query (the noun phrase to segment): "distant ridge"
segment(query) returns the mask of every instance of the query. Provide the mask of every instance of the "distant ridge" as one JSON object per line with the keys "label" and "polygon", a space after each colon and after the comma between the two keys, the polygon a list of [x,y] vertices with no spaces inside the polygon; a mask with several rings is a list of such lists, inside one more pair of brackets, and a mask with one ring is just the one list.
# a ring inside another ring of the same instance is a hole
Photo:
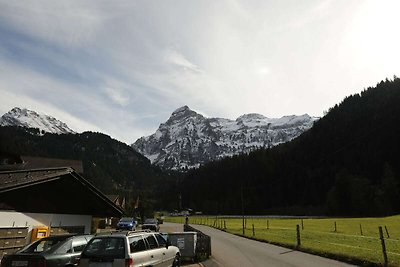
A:
{"label": "distant ridge", "polygon": [[38,114],[37,112],[24,108],[15,107],[8,112],[3,115],[0,119],[0,126],[16,126],[28,128],[35,128],[39,129],[41,134],[46,133],[66,134],[70,133],[74,134],[74,131],[68,127],[66,123],[62,122],[51,116]]}
{"label": "distant ridge", "polygon": [[132,146],[138,151],[150,159],[152,163],[164,168],[178,170],[196,168],[210,161],[224,158],[243,153],[248,153],[258,148],[275,146],[279,144],[287,142],[295,138],[312,127],[313,123],[320,118],[312,117],[307,114],[299,116],[285,116],[281,118],[268,118],[260,114],[245,114],[234,120],[219,118],[207,118],[202,115],[195,112],[186,105],[175,110],[167,121],[161,124],[155,133],[149,136],[138,139]]}

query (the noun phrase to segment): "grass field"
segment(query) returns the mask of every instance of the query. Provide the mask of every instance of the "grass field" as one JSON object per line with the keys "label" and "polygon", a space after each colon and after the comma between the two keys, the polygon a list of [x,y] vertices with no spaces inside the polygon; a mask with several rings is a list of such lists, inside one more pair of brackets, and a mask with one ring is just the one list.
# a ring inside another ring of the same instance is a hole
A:
{"label": "grass field", "polygon": [[[379,235],[379,225],[383,230],[384,238],[389,266],[400,266],[400,215],[381,218],[317,218],[291,219],[246,217],[245,236],[275,244],[281,245],[293,248],[297,246],[297,236],[296,225],[299,225],[300,231],[300,238],[301,244],[299,248],[301,250],[342,260],[352,261],[358,264],[369,265],[383,265],[384,261],[381,242]],[[242,218],[194,216],[189,217],[189,224],[200,224],[207,225],[218,228],[233,234],[242,235]],[[185,217],[168,217],[164,221],[184,223]],[[254,236],[253,233],[253,224],[254,226]]]}

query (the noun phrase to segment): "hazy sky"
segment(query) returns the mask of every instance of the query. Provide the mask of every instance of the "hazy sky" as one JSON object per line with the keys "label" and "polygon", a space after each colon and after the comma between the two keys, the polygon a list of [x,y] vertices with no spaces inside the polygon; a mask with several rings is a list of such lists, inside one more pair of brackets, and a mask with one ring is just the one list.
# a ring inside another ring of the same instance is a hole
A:
{"label": "hazy sky", "polygon": [[132,143],[139,137],[153,133],[178,107],[186,105],[208,117],[221,117],[233,119],[245,113],[258,113],[271,117],[307,113],[317,117],[350,94],[357,93],[387,77],[400,76],[400,15],[400,1],[323,0],[319,1],[271,0],[182,0],[178,1],[162,0],[125,1],[51,0],[18,1],[0,0],[0,116],[17,105],[53,116],[65,122],[73,129],[80,132],[85,130],[100,131],[127,143]]}

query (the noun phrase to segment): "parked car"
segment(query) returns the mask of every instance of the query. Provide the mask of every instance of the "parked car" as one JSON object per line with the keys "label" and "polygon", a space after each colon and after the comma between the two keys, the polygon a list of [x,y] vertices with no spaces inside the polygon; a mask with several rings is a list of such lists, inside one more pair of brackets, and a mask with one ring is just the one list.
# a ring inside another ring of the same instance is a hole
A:
{"label": "parked car", "polygon": [[160,217],[158,217],[157,220],[158,220],[158,224],[163,224],[164,220],[164,216]]}
{"label": "parked car", "polygon": [[136,229],[137,222],[134,218],[130,217],[122,217],[117,224],[116,229],[119,230],[126,230],[135,231]]}
{"label": "parked car", "polygon": [[178,248],[170,245],[169,241],[158,233],[142,231],[132,232],[114,232],[103,235],[95,236],[87,245],[81,255],[79,267],[97,267],[101,266],[114,267],[158,266],[171,266],[176,267],[180,266],[180,252]]}
{"label": "parked car", "polygon": [[158,232],[160,228],[159,223],[158,225],[158,220],[156,219],[146,219],[142,225],[142,230],[148,229],[154,231]]}
{"label": "parked car", "polygon": [[77,264],[81,253],[88,242],[93,236],[89,235],[74,235],[70,234],[68,235],[63,235],[46,237],[38,240],[16,252],[15,254],[4,256],[1,261],[1,267],[56,267],[73,266]]}

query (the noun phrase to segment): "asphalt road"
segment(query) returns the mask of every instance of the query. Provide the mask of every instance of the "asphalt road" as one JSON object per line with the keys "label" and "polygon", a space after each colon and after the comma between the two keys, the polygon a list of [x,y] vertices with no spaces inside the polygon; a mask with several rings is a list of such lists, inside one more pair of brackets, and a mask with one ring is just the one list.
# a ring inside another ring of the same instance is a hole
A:
{"label": "asphalt road", "polygon": [[[229,234],[219,230],[205,226],[199,225],[191,225],[211,237],[212,251],[212,258],[200,264],[207,267],[226,266],[232,267],[275,266],[301,266],[314,267],[337,266],[354,266],[349,264],[297,251],[248,239]],[[182,231],[182,224],[177,224],[165,223],[163,227],[170,229],[177,229],[171,231]]]}

